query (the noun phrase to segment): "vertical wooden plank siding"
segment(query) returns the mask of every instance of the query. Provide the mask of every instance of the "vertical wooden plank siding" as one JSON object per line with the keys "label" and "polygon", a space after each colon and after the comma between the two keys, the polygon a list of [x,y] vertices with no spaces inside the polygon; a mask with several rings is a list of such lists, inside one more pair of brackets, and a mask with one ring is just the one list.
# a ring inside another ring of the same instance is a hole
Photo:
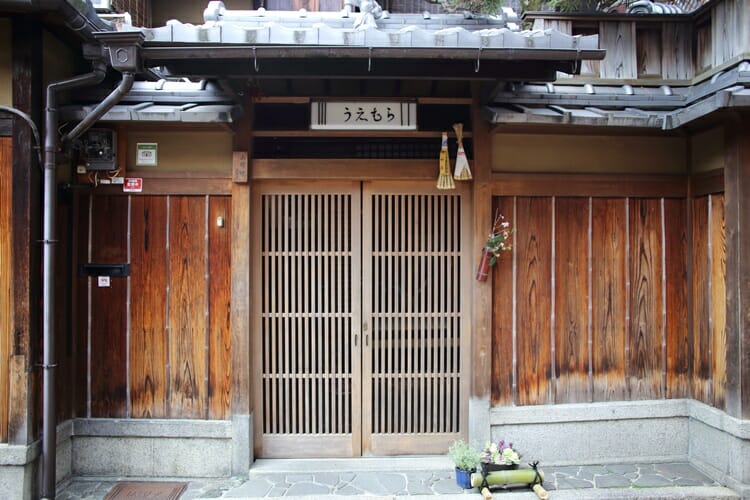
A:
{"label": "vertical wooden plank siding", "polygon": [[[127,388],[126,371],[126,280],[122,278],[111,278],[109,287],[97,287],[97,278],[93,276],[90,280],[91,292],[90,327],[90,351],[89,366],[91,385],[91,417],[126,417],[126,392]],[[127,263],[127,247],[126,234],[128,219],[128,199],[124,197],[111,197],[97,196],[92,198],[91,213],[91,229],[90,262],[101,263]]]}
{"label": "vertical wooden plank siding", "polygon": [[[90,393],[88,384],[89,368],[89,295],[88,278],[75,274],[73,279],[74,287],[72,291],[75,296],[73,308],[74,373],[72,380],[74,388],[74,411],[76,416],[83,417],[89,416],[88,408],[90,400]],[[78,270],[80,265],[89,261],[89,218],[91,197],[83,195],[74,197],[74,207],[73,216],[75,249],[74,258],[74,270]]]}
{"label": "vertical wooden plank siding", "polygon": [[637,78],[637,69],[636,52],[631,48],[635,46],[635,22],[631,21],[625,21],[623,22],[606,22],[600,23],[600,44],[604,47],[608,47],[608,52],[607,56],[601,63],[601,78]]}
{"label": "vertical wooden plank siding", "polygon": [[687,283],[688,265],[687,258],[688,252],[687,229],[687,202],[683,199],[664,199],[664,206],[666,257],[666,337],[667,363],[666,398],[686,398],[691,396],[690,365],[691,354],[688,321],[688,288]]}
{"label": "vertical wooden plank siding", "polygon": [[709,196],[710,232],[707,236],[710,243],[710,293],[712,358],[711,362],[712,370],[712,403],[714,407],[724,409],[726,398],[727,367],[726,362],[727,347],[726,324],[726,253],[724,196],[722,194]]}
{"label": "vertical wooden plank siding", "polygon": [[708,248],[709,214],[709,202],[707,196],[695,197],[692,202],[692,226],[693,278],[692,282],[693,320],[693,337],[692,342],[694,347],[693,362],[693,397],[710,405],[711,399],[711,332],[709,326],[710,317],[709,292],[710,273]]}
{"label": "vertical wooden plank siding", "polygon": [[662,240],[660,200],[654,199],[630,199],[630,233],[629,272],[631,285],[630,292],[630,324],[628,333],[627,354],[627,364],[628,388],[631,399],[651,399],[663,397],[661,384],[662,370],[662,348],[664,329],[663,321],[662,270]]}
{"label": "vertical wooden plank siding", "polygon": [[167,323],[168,331],[169,381],[167,409],[169,417],[194,418],[204,418],[207,402],[207,369],[205,348],[207,299],[205,285],[205,250],[207,214],[207,200],[202,197],[169,197],[169,226],[168,313]]}
{"label": "vertical wooden plank siding", "polygon": [[582,402],[591,400],[589,379],[588,326],[588,260],[589,202],[588,198],[555,198],[554,244],[555,248],[554,267],[554,334],[556,382],[555,389],[555,402]]}
{"label": "vertical wooden plank siding", "polygon": [[[209,351],[209,383],[208,390],[210,419],[227,419],[231,414],[231,335],[230,322],[231,302],[230,252],[231,238],[231,199],[212,197],[209,203],[209,254],[209,339],[207,347]],[[223,217],[223,226],[219,226],[218,217]]]}
{"label": "vertical wooden plank siding", "polygon": [[[129,289],[125,278],[111,278],[110,288],[98,288],[96,278],[76,278],[74,288],[73,346],[74,386],[83,387],[75,392],[75,414],[96,417],[171,418],[202,418],[225,419],[230,417],[231,382],[230,291],[231,198],[198,196],[100,196],[81,197],[73,206],[73,218],[76,222],[74,267],[84,262],[127,263],[129,245],[131,270]],[[223,227],[217,227],[216,218],[224,217]]]}
{"label": "vertical wooden plank siding", "polygon": [[592,336],[593,340],[592,357],[594,384],[593,401],[614,401],[626,399],[625,362],[626,272],[626,199],[598,198],[592,201]]}
{"label": "vertical wooden plank siding", "polygon": [[57,363],[55,382],[56,400],[55,410],[57,422],[61,422],[71,417],[73,388],[70,382],[73,371],[72,357],[73,353],[71,322],[71,285],[72,281],[71,270],[71,212],[70,193],[66,193],[60,197],[56,213],[56,234],[59,242],[55,256],[56,278],[54,282],[55,290],[55,309],[56,337],[54,358]]}
{"label": "vertical wooden plank siding", "polygon": [[134,197],[131,203],[131,298],[130,321],[130,382],[131,416],[137,418],[163,418],[167,416],[166,405],[166,368],[167,364],[166,349],[166,287],[167,239],[166,228],[167,206],[165,197]]}
{"label": "vertical wooden plank siding", "polygon": [[517,202],[516,248],[517,256],[517,309],[518,327],[517,336],[518,358],[518,403],[524,405],[550,403],[554,401],[552,375],[552,349],[550,337],[551,306],[552,218],[552,199],[547,197],[518,197]]}
{"label": "vertical wooden plank siding", "polygon": [[[516,353],[514,345],[514,325],[513,252],[507,252],[498,261],[494,267],[492,280],[493,286],[492,339],[492,405],[509,405],[515,402],[515,375]],[[497,209],[513,227],[517,226],[514,215],[514,197],[496,197],[494,199],[493,214]]]}
{"label": "vertical wooden plank siding", "polygon": [[685,80],[694,77],[694,67],[693,60],[687,54],[692,54],[693,34],[693,28],[692,23],[682,23],[666,22],[661,24],[662,32],[662,78],[667,79],[674,79]]}
{"label": "vertical wooden plank siding", "polygon": [[11,261],[11,240],[6,235],[11,235],[11,218],[12,196],[11,184],[12,172],[12,137],[0,137],[0,234],[4,235],[0,240],[0,443],[8,443],[9,382],[9,364],[6,360],[10,359],[11,301],[12,266]]}

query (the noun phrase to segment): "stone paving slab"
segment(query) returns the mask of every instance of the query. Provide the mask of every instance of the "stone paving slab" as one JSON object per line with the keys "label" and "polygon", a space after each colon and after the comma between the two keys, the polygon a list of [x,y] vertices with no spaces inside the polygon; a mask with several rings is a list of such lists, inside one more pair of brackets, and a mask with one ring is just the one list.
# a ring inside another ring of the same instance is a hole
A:
{"label": "stone paving slab", "polygon": [[[233,478],[212,480],[200,479],[188,479],[189,485],[181,500],[211,499],[288,500],[348,500],[402,500],[419,496],[439,496],[441,500],[467,500],[479,497],[477,489],[463,490],[456,485],[453,471],[442,462],[439,469],[398,471],[390,459],[381,462],[384,470],[376,470],[377,462],[359,463],[355,460],[346,461],[358,470],[341,470],[341,462],[303,461],[289,461],[293,463],[261,461],[250,470],[249,478]],[[546,475],[544,485],[553,500],[613,498],[679,499],[740,498],[735,492],[720,485],[688,463],[670,463],[666,464],[626,464],[585,466],[541,467]],[[117,482],[117,478],[74,478],[61,485],[57,496],[58,500],[102,500],[106,494]],[[498,500],[533,499],[537,496],[526,488],[516,489],[493,489],[493,496]],[[176,480],[181,478],[164,478],[164,480]]]}

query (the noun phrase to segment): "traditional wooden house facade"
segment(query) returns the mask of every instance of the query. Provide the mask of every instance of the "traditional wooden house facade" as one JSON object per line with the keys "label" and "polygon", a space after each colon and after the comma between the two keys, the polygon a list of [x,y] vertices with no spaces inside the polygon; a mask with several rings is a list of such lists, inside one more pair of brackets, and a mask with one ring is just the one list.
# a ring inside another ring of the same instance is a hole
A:
{"label": "traditional wooden house facade", "polygon": [[[317,2],[244,10],[238,4],[138,2],[141,29],[120,23],[119,31],[88,9],[64,1],[0,3],[0,229],[0,380],[0,484],[19,497],[54,497],[54,483],[70,475],[223,476],[246,473],[255,457],[349,457],[443,453],[453,439],[511,438],[528,455],[553,464],[688,460],[742,494],[750,493],[749,270],[750,118],[749,1],[717,0],[687,14],[526,14],[535,31],[523,31],[511,10],[489,20],[439,13],[385,15],[374,5],[350,6]],[[449,157],[457,158],[453,123],[462,123],[473,179],[446,191],[436,189],[442,132],[450,132]],[[502,255],[486,282],[474,276],[497,211],[514,226],[512,250]]]}

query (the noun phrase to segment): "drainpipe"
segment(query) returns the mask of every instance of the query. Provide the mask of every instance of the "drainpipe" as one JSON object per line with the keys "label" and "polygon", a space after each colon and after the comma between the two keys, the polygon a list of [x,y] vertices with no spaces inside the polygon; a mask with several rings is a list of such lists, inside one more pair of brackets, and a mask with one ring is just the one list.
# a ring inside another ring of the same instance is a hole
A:
{"label": "drainpipe", "polygon": [[[42,271],[43,287],[42,319],[43,323],[43,362],[42,481],[41,500],[55,500],[56,463],[55,373],[54,344],[55,337],[54,324],[54,283],[56,199],[57,184],[56,179],[57,122],[56,96],[59,91],[96,84],[102,81],[106,73],[102,64],[91,73],[51,84],[47,88],[47,98],[45,122],[45,146],[43,216],[43,267]],[[80,136],[124,96],[132,86],[135,72],[139,67],[139,50],[144,38],[141,32],[129,33],[108,32],[94,34],[95,38],[101,41],[108,51],[112,67],[124,74],[117,88],[98,105],[92,112],[61,140],[65,146]]]}
{"label": "drainpipe", "polygon": [[42,286],[43,308],[42,314],[43,356],[42,367],[43,371],[42,460],[42,499],[53,499],[55,495],[56,425],[55,410],[54,371],[56,365],[54,358],[54,262],[56,190],[57,111],[56,97],[59,91],[95,85],[101,82],[106,75],[106,67],[98,63],[92,72],[48,85],[46,95],[43,184],[43,255]]}

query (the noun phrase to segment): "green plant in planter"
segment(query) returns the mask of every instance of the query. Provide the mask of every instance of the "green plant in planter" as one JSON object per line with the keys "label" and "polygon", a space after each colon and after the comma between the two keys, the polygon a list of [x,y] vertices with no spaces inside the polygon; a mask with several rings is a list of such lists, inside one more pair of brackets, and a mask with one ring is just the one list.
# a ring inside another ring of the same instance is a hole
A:
{"label": "green plant in planter", "polygon": [[456,440],[449,448],[448,455],[454,463],[457,469],[465,471],[475,471],[480,462],[483,453],[462,440]]}

